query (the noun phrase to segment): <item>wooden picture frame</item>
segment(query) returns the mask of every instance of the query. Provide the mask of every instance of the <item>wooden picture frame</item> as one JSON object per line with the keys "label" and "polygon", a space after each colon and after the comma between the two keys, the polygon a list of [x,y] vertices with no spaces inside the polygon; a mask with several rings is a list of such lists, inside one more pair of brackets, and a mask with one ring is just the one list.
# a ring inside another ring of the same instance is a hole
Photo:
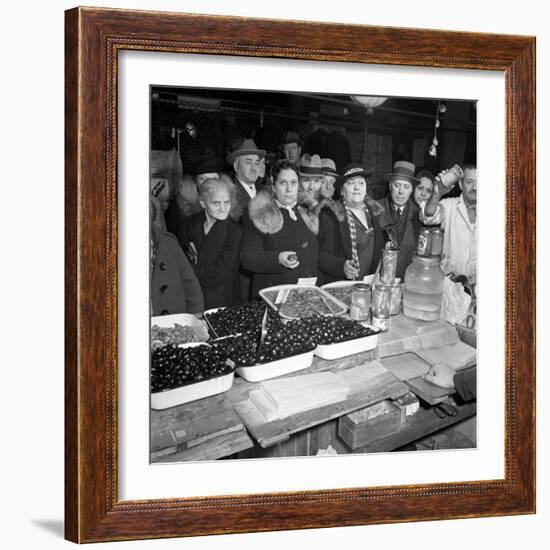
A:
{"label": "wooden picture frame", "polygon": [[[66,484],[66,538],[76,542],[90,542],[368,524],[535,513],[535,41],[532,37],[212,16],[86,8],[76,8],[66,12],[66,254],[65,258],[66,298],[66,386],[65,390]],[[117,486],[117,171],[117,53],[122,50],[150,50],[188,54],[216,54],[427,67],[444,67],[499,71],[505,74],[506,104],[506,226],[505,475],[503,479],[417,485],[140,501],[119,501]]]}

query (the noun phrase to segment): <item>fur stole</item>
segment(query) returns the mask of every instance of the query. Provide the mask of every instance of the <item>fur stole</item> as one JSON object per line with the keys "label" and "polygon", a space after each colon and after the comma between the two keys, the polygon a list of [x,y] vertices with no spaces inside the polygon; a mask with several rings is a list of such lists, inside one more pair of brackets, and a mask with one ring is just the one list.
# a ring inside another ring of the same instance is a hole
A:
{"label": "fur stole", "polygon": [[249,216],[256,228],[261,232],[265,234],[273,234],[279,232],[283,226],[283,217],[280,210],[271,194],[265,191],[261,191],[249,202],[248,209]]}
{"label": "fur stole", "polygon": [[324,198],[320,202],[314,203],[310,201],[306,201],[302,200],[297,209],[307,227],[317,236],[319,232],[319,217],[322,209],[326,207],[331,209],[335,215],[338,221],[342,222],[345,218],[345,211],[341,202],[328,198]]}

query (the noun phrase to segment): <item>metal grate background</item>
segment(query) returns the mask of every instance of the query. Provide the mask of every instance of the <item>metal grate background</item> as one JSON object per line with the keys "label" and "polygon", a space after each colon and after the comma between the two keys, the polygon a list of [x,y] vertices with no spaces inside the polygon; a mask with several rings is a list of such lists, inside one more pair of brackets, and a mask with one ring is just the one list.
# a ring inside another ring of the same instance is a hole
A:
{"label": "metal grate background", "polygon": [[[181,160],[183,173],[188,173],[194,160],[206,146],[213,150],[220,158],[224,158],[233,141],[239,137],[253,138],[260,148],[279,154],[278,145],[286,131],[296,131],[305,141],[317,129],[321,127],[329,132],[336,130],[345,136],[349,144],[351,161],[374,167],[376,171],[375,182],[383,181],[384,177],[391,169],[392,145],[392,136],[370,134],[367,130],[368,119],[350,121],[349,117],[340,119],[336,116],[325,117],[321,114],[286,112],[281,110],[276,112],[265,110],[255,105],[240,108],[205,104],[199,100],[195,103],[176,99],[157,98],[152,100],[151,119],[151,148],[164,150],[177,149]],[[308,151],[306,146],[303,151],[313,153],[317,151]],[[230,172],[231,168],[228,164],[226,171]]]}

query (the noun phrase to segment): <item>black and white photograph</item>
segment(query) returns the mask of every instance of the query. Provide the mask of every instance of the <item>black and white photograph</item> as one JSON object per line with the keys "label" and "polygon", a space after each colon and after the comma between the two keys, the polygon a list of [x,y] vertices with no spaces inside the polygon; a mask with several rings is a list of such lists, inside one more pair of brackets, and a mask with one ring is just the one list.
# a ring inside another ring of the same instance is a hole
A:
{"label": "black and white photograph", "polygon": [[182,87],[150,86],[150,189],[150,248],[150,463],[284,457],[308,457],[368,453],[476,449],[477,201],[477,101],[469,100],[361,95]]}

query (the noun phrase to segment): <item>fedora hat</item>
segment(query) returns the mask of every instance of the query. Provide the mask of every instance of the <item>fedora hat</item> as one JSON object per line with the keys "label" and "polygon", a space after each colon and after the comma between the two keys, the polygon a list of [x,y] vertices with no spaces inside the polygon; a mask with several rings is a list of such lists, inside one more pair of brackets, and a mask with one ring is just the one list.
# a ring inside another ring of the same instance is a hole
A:
{"label": "fedora hat", "polygon": [[360,176],[366,178],[371,176],[375,171],[375,169],[370,167],[364,168],[361,164],[357,163],[351,163],[346,166],[343,171],[341,176],[337,177],[337,183],[342,186],[349,178]]}
{"label": "fedora hat", "polygon": [[312,177],[317,176],[321,177],[323,174],[323,167],[321,159],[319,155],[313,154],[315,155],[303,154],[300,160],[299,171],[299,175],[305,177]]}
{"label": "fedora hat", "polygon": [[298,145],[302,145],[302,142],[298,134],[292,131],[288,131],[283,134],[283,138],[281,144],[282,145],[294,143],[297,143]]}
{"label": "fedora hat", "polygon": [[335,163],[332,159],[328,158],[323,158],[322,160],[323,174],[326,175],[332,176],[337,178],[339,176],[337,170],[336,172],[336,167]]}
{"label": "fedora hat", "polygon": [[385,175],[389,180],[394,179],[404,179],[413,183],[418,183],[419,181],[415,176],[415,166],[413,163],[406,161],[396,161],[393,166],[393,169],[392,173]]}
{"label": "fedora hat", "polygon": [[226,159],[229,164],[233,164],[236,158],[243,155],[257,155],[262,159],[265,155],[265,150],[259,149],[258,148],[253,140],[248,138],[243,138],[236,143],[235,143],[232,149],[228,154]]}

